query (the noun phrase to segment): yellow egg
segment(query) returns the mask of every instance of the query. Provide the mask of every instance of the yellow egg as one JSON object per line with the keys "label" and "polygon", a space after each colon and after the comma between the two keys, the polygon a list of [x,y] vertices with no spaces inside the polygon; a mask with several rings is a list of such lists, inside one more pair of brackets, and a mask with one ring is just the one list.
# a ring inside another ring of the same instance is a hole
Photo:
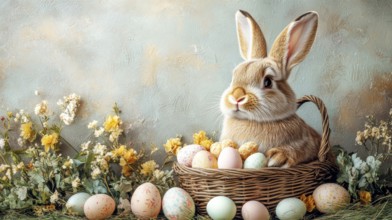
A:
{"label": "yellow egg", "polygon": [[319,186],[314,190],[313,195],[316,207],[320,212],[325,213],[331,213],[335,212],[340,209],[346,207],[350,202],[350,196],[347,190],[343,187],[337,184],[333,183],[327,183]]}
{"label": "yellow egg", "polygon": [[229,139],[225,139],[225,140],[220,141],[222,145],[222,149],[228,147],[235,148],[233,149],[238,149],[238,144],[235,142]]}
{"label": "yellow egg", "polygon": [[205,150],[205,148],[199,145],[193,144],[192,145],[188,145],[184,147],[179,151],[177,155],[177,159],[178,163],[186,166],[191,167],[193,158],[197,152],[202,151],[200,150]]}
{"label": "yellow egg", "polygon": [[216,142],[212,144],[210,148],[210,152],[217,158],[218,158],[220,153],[221,153],[223,147],[222,143],[218,142]]}
{"label": "yellow egg", "polygon": [[131,207],[132,213],[138,217],[138,219],[147,219],[156,218],[158,215],[161,209],[161,197],[160,193],[158,189],[154,184],[147,182],[148,183],[144,183],[138,187],[136,189],[132,195],[131,202]]}
{"label": "yellow egg", "polygon": [[240,154],[243,160],[245,160],[252,154],[258,152],[258,148],[259,148],[258,144],[254,142],[247,142],[240,146],[239,151]]}
{"label": "yellow egg", "polygon": [[92,196],[87,199],[84,205],[84,213],[87,218],[87,219],[94,220],[102,220],[110,217],[113,213],[115,209],[115,202],[113,198],[105,194],[97,194]]}
{"label": "yellow egg", "polygon": [[217,160],[214,155],[209,152],[210,151],[203,150],[198,152],[197,152],[192,161],[192,168],[217,168]]}

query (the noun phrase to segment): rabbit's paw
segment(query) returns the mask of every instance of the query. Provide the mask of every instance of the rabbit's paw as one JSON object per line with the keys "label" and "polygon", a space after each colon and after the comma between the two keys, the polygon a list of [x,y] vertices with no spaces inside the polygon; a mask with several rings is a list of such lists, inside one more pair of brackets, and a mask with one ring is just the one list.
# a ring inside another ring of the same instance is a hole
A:
{"label": "rabbit's paw", "polygon": [[282,148],[272,148],[266,152],[266,155],[268,159],[268,167],[277,167],[288,168],[294,165],[295,164],[294,160],[286,150]]}

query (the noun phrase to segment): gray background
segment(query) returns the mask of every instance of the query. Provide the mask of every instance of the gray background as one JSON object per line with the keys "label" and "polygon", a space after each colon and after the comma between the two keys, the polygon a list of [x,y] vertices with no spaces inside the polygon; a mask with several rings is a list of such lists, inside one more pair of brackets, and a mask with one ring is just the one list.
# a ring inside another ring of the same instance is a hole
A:
{"label": "gray background", "polygon": [[[57,110],[56,101],[63,96],[73,92],[82,96],[84,102],[76,123],[64,129],[64,135],[74,146],[79,144],[90,134],[86,127],[92,119],[102,123],[116,101],[121,107],[128,137],[135,146],[154,143],[161,147],[168,137],[183,134],[186,142],[190,142],[193,133],[201,129],[219,135],[222,119],[218,106],[220,95],[230,82],[232,69],[241,62],[236,39],[234,16],[237,9],[244,9],[251,13],[261,26],[269,46],[280,31],[291,21],[305,12],[312,10],[319,12],[319,29],[315,43],[306,60],[294,69],[289,80],[298,97],[308,94],[320,96],[328,107],[332,132],[331,143],[342,145],[349,150],[356,150],[355,141],[356,130],[362,129],[365,115],[373,113],[386,118],[392,103],[392,50],[391,46],[392,32],[392,1],[233,1],[218,0],[192,1],[188,0],[88,1],[31,1],[1,0],[0,5],[0,106],[1,112],[23,108],[33,113],[34,106],[43,99],[48,100],[52,110]],[[310,124],[320,131],[320,116],[315,107],[308,105],[298,112]],[[35,90],[40,92],[40,96],[33,95]]]}

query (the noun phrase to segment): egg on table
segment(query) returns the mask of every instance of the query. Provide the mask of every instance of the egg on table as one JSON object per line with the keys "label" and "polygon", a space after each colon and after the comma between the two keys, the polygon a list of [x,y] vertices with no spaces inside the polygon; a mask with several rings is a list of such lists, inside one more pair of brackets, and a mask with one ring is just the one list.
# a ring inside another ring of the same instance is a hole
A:
{"label": "egg on table", "polygon": [[218,160],[218,168],[221,169],[238,169],[242,168],[242,160],[238,150],[235,149],[230,147],[226,147],[228,148],[224,148],[220,154]]}
{"label": "egg on table", "polygon": [[314,190],[313,195],[316,207],[320,212],[325,213],[332,213],[346,206],[350,203],[350,196],[347,190],[343,187],[335,183],[326,183],[319,186]]}
{"label": "egg on table", "polygon": [[234,202],[229,198],[224,196],[219,196],[212,198],[207,204],[207,205],[206,209],[209,216],[214,220],[230,220],[234,218],[236,214],[236,206]]}
{"label": "egg on table", "polygon": [[192,168],[217,168],[217,160],[214,155],[209,152],[210,151],[203,150],[198,152],[197,152],[192,161]]}
{"label": "egg on table", "polygon": [[88,198],[92,197],[91,196],[90,194],[84,192],[80,192],[73,195],[67,200],[66,207],[68,213],[75,215],[84,215],[84,205]]}
{"label": "egg on table", "polygon": [[279,202],[276,208],[276,213],[277,217],[281,220],[292,220],[303,219],[303,218],[306,213],[306,206],[304,202],[299,199],[295,198],[286,198]]}
{"label": "egg on table", "polygon": [[179,164],[184,165],[188,167],[191,167],[193,158],[197,152],[204,150],[205,150],[205,148],[201,146],[196,144],[191,144],[193,145],[188,145],[184,147],[178,152],[177,156],[177,160]]}
{"label": "egg on table", "polygon": [[244,168],[247,169],[259,169],[267,166],[267,159],[264,155],[263,153],[258,152],[251,155],[245,160],[244,164]]}
{"label": "egg on table", "polygon": [[189,194],[183,189],[178,187],[173,187],[168,190],[165,194],[163,198],[162,203],[163,210],[165,217],[169,219],[170,220],[192,219],[194,217],[195,213],[195,205],[193,200]]}
{"label": "egg on table", "polygon": [[148,182],[142,184],[136,188],[136,189],[132,195],[131,202],[131,207],[132,213],[138,217],[140,219],[145,219],[156,218],[158,215],[161,209],[161,202],[162,202],[160,193],[158,189],[154,184]]}
{"label": "egg on table", "polygon": [[107,218],[111,216],[115,210],[115,202],[113,198],[105,194],[97,194],[92,196],[87,199],[84,205],[84,212],[87,219],[94,220],[102,220]]}
{"label": "egg on table", "polygon": [[261,203],[257,201],[248,201],[242,206],[241,213],[244,220],[268,220],[270,219],[270,215],[267,208]]}

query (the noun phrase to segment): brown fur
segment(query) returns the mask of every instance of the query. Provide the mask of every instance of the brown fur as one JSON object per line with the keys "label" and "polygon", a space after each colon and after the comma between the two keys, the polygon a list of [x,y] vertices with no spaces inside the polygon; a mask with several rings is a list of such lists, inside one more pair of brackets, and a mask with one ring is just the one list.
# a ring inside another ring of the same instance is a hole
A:
{"label": "brown fur", "polygon": [[[264,36],[254,19],[246,12],[240,11],[236,14],[239,46],[241,54],[246,61],[238,65],[233,72],[233,79],[229,88],[223,93],[221,101],[221,110],[225,116],[221,139],[230,139],[240,144],[250,141],[258,142],[260,151],[266,154],[269,159],[268,166],[290,167],[300,163],[308,162],[317,158],[317,153],[319,149],[321,138],[319,134],[296,115],[296,99],[293,91],[286,81],[292,68],[306,57],[314,40],[317,28],[317,14],[313,12],[308,13],[301,16],[287,26],[280,34],[275,41],[268,57],[264,53],[259,53],[254,51],[266,51]],[[244,37],[248,34],[252,34],[249,38]],[[246,41],[251,38],[251,43]],[[264,83],[270,81],[270,85]]]}

